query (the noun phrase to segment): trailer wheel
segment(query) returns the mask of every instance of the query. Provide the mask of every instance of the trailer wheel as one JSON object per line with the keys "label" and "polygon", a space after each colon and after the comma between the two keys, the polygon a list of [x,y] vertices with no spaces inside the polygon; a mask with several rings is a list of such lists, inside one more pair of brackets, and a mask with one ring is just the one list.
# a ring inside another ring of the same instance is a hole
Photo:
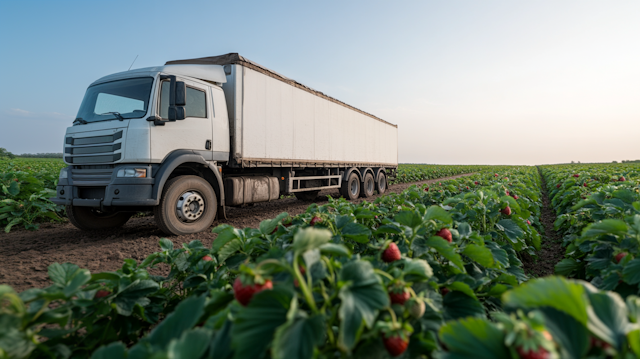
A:
{"label": "trailer wheel", "polygon": [[190,175],[174,177],[166,183],[158,206],[154,207],[154,214],[157,225],[164,233],[171,235],[180,235],[196,233],[204,231],[210,228],[215,218],[217,210],[217,198],[215,192],[209,183],[201,177]]}
{"label": "trailer wheel", "polygon": [[295,192],[294,193],[294,194],[298,200],[310,202],[310,201],[314,201],[317,197],[320,191],[318,190],[313,190],[315,191]]}
{"label": "trailer wheel", "polygon": [[374,180],[373,175],[369,172],[365,174],[362,188],[360,193],[360,197],[364,197],[364,198],[373,196],[375,190],[376,184]]}
{"label": "trailer wheel", "polygon": [[81,207],[69,205],[66,208],[67,216],[70,222],[76,227],[81,230],[88,231],[104,230],[105,229],[121,227],[129,220],[133,213],[125,212],[102,212],[96,209],[89,207]]}
{"label": "trailer wheel", "polygon": [[354,172],[352,172],[349,177],[348,180],[343,182],[341,188],[341,195],[345,198],[351,200],[358,199],[360,192],[360,181],[357,174]]}
{"label": "trailer wheel", "polygon": [[378,192],[378,194],[383,194],[386,192],[387,188],[387,180],[386,176],[384,172],[380,171],[378,174],[376,181],[376,189]]}

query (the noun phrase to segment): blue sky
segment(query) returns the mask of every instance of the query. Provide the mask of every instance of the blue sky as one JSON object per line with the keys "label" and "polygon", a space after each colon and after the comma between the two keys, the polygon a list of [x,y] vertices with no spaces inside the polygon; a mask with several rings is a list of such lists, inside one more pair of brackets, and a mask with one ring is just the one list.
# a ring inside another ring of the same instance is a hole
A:
{"label": "blue sky", "polygon": [[184,1],[3,1],[0,6],[0,61],[4,80],[0,90],[0,145],[15,153],[61,152],[64,131],[74,118],[88,84],[103,75],[126,70],[138,54],[134,68],[158,65],[165,61],[235,52],[309,86],[398,125],[400,162],[470,164],[535,164],[577,161],[607,161],[640,158],[640,1],[473,1],[325,1],[319,2],[267,1],[254,2]]}

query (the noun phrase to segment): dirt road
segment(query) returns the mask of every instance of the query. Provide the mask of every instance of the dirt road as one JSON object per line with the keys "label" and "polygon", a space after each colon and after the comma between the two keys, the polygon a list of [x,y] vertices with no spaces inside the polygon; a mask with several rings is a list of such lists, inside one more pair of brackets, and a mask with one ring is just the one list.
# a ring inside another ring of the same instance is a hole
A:
{"label": "dirt road", "polygon": [[[32,287],[44,287],[49,285],[47,267],[54,262],[71,262],[88,269],[92,272],[113,271],[121,267],[123,258],[132,258],[140,261],[150,254],[159,250],[158,239],[167,236],[156,227],[152,216],[133,218],[122,228],[99,232],[82,232],[69,223],[59,224],[42,224],[39,231],[15,230],[8,234],[0,233],[0,283],[9,285],[19,292]],[[214,226],[225,223],[241,228],[251,227],[256,228],[262,220],[275,217],[284,211],[294,216],[304,212],[310,204],[293,198],[288,198],[241,208],[228,208],[226,221],[215,221]],[[206,246],[210,246],[216,235],[209,231],[197,234],[169,237],[177,246],[196,239],[201,241]],[[459,175],[440,179],[393,185],[389,188],[390,192],[400,192],[414,184],[420,185],[468,175]],[[321,192],[315,203],[327,204],[326,195],[339,196],[338,190],[328,190]],[[374,195],[369,201],[379,197]]]}

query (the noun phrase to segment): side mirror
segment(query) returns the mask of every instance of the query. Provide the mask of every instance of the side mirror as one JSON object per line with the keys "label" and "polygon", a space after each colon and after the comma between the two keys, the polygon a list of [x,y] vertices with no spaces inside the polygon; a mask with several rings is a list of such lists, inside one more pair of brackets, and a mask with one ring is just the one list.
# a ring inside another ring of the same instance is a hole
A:
{"label": "side mirror", "polygon": [[187,117],[185,115],[186,95],[186,84],[180,81],[176,81],[176,76],[170,76],[170,102],[168,112],[168,117],[169,121],[183,120]]}

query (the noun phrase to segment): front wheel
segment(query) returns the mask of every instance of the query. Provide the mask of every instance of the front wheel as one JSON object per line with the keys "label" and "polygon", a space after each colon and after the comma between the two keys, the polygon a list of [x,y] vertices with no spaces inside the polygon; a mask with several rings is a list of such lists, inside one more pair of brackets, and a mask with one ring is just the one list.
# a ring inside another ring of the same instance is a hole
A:
{"label": "front wheel", "polygon": [[378,174],[376,181],[376,189],[378,192],[378,194],[383,194],[386,192],[387,188],[387,178],[384,172],[380,171]]}
{"label": "front wheel", "polygon": [[201,177],[189,175],[176,177],[168,181],[163,190],[159,205],[154,208],[154,214],[157,225],[164,232],[170,235],[180,235],[196,233],[204,231],[210,228],[215,218],[217,210],[217,198],[215,192],[209,183]]}
{"label": "front wheel", "polygon": [[340,192],[343,197],[349,200],[354,200],[358,198],[360,194],[360,181],[358,175],[353,171],[349,176],[347,181],[343,181]]}
{"label": "front wheel", "polygon": [[91,207],[81,207],[69,205],[66,208],[67,217],[72,224],[79,229],[86,231],[93,231],[121,227],[129,220],[132,215],[130,212],[103,212]]}

